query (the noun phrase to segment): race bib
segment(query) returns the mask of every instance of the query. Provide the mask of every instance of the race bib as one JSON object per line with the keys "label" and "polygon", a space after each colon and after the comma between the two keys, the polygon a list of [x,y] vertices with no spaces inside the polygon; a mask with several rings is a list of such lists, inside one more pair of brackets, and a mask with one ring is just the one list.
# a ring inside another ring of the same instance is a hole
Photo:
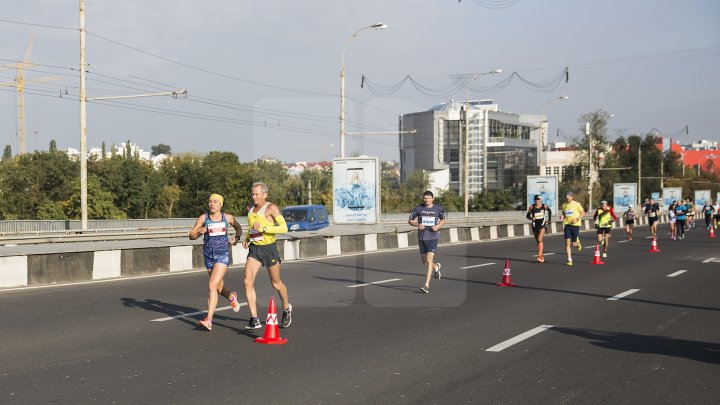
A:
{"label": "race bib", "polygon": [[261,232],[259,232],[253,229],[249,231],[250,240],[255,242],[264,240],[263,239],[263,233]]}
{"label": "race bib", "polygon": [[574,211],[572,210],[567,210],[566,212],[565,210],[565,215],[568,216],[572,216],[574,213]]}
{"label": "race bib", "polygon": [[656,213],[654,212],[650,212],[649,215],[649,217],[656,217]]}
{"label": "race bib", "polygon": [[544,217],[544,213],[540,212],[539,213],[535,213],[534,218],[535,219],[537,220],[545,218]]}
{"label": "race bib", "polygon": [[224,223],[220,222],[221,223],[211,223],[207,225],[207,229],[208,235],[212,237],[217,236],[222,236],[227,234],[227,232],[226,227]]}
{"label": "race bib", "polygon": [[421,224],[425,226],[426,227],[432,227],[436,225],[435,220],[436,222],[436,218],[435,217],[431,217],[423,216],[425,217],[421,217]]}

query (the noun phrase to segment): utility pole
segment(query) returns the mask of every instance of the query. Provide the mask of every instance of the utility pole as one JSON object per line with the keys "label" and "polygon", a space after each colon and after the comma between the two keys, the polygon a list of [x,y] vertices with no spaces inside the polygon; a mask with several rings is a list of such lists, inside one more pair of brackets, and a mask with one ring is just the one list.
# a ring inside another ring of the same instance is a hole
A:
{"label": "utility pole", "polygon": [[593,181],[592,162],[592,145],[593,143],[592,138],[590,135],[590,122],[586,122],[585,129],[585,133],[588,139],[589,151],[589,168],[588,175],[589,179],[588,190],[588,212],[592,212],[592,185]]}
{"label": "utility pole", "polygon": [[86,48],[85,39],[85,0],[79,0],[80,24],[80,92],[79,96],[80,106],[80,154],[81,176],[80,182],[81,188],[81,229],[85,232],[87,229],[88,214],[87,205],[87,121],[86,106],[87,102],[86,97],[86,65],[85,52]]}
{"label": "utility pole", "polygon": [[308,187],[307,192],[308,190],[308,205],[312,205],[312,185],[310,180],[308,180]]}

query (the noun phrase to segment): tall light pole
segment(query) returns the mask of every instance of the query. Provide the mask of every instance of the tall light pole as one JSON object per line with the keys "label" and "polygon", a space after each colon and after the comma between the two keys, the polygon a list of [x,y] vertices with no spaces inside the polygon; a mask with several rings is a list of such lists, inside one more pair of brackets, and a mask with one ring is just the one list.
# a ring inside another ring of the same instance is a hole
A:
{"label": "tall light pole", "polygon": [[[464,218],[468,218],[469,204],[469,88],[466,87],[465,121],[464,157],[464,174],[463,181],[464,185],[463,189],[464,201]],[[493,74],[498,74],[502,72],[502,69],[495,69],[491,71],[472,75],[466,86],[469,86],[477,79],[484,75]]]}
{"label": "tall light pole", "polygon": [[345,113],[345,54],[348,44],[358,35],[363,32],[373,30],[382,30],[387,28],[387,25],[379,21],[378,23],[362,28],[354,32],[346,41],[343,47],[340,77],[341,80],[340,89],[340,157],[345,158],[345,121],[344,117]]}
{"label": "tall light pole", "polygon": [[[585,125],[585,133],[588,139],[589,161],[589,170],[588,175],[589,179],[588,184],[588,212],[592,212],[592,189],[594,180],[593,163],[593,154],[592,150],[594,141],[591,135],[591,122],[587,121]],[[613,118],[615,114],[610,114],[605,116],[608,118]],[[597,121],[597,117],[595,117],[592,124]]]}
{"label": "tall light pole", "polygon": [[[542,170],[544,166],[543,157],[546,146],[545,148],[547,130],[548,130],[547,124],[548,122],[546,118],[541,125],[541,131],[539,139],[538,155],[538,159],[540,175],[543,175]],[[569,96],[565,95],[562,95],[549,100],[543,105],[541,111],[541,115],[545,116],[545,110],[547,106],[556,101],[565,101],[569,99]]]}

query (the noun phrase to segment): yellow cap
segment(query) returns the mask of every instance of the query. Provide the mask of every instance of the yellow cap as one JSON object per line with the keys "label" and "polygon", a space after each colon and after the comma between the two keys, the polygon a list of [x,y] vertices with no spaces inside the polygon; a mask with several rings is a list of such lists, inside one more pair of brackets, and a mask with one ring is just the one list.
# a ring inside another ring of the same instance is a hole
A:
{"label": "yellow cap", "polygon": [[209,200],[216,199],[220,202],[221,207],[224,203],[224,199],[221,195],[217,194],[211,194],[212,195],[208,198],[211,199]]}

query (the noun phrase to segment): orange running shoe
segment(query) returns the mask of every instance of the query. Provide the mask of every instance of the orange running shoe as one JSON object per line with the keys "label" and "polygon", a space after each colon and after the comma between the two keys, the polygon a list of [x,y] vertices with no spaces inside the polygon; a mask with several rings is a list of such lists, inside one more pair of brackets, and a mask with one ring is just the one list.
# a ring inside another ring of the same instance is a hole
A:
{"label": "orange running shoe", "polygon": [[212,330],[212,321],[207,318],[204,319],[199,321],[198,322],[198,326],[210,331]]}
{"label": "orange running shoe", "polygon": [[240,308],[240,306],[237,299],[237,294],[236,292],[232,292],[230,295],[230,303],[231,307],[234,312],[239,312]]}

